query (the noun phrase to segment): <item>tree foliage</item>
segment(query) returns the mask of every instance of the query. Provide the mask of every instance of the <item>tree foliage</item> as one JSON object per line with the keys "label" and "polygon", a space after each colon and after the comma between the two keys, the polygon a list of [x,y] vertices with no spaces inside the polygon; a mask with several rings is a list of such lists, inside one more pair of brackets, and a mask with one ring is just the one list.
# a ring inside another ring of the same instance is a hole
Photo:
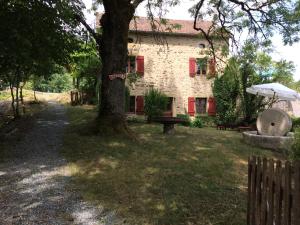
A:
{"label": "tree foliage", "polygon": [[79,49],[71,56],[71,63],[69,67],[71,73],[74,79],[75,83],[75,88],[81,91],[92,94],[94,96],[96,96],[96,91],[98,84],[100,81],[101,69],[102,65],[94,42],[90,40],[89,42],[81,44]]}
{"label": "tree foliage", "polygon": [[217,77],[214,82],[213,89],[213,93],[216,100],[216,119],[218,124],[231,124],[235,123],[238,115],[236,109],[237,99],[239,95],[239,82],[240,76],[239,65],[236,59],[232,57],[229,61],[224,71],[224,73],[221,77]]}
{"label": "tree foliage", "polygon": [[[78,21],[74,17],[74,12],[81,14],[81,5],[79,1],[67,1],[63,0],[59,1],[47,0],[30,0],[26,1],[12,0],[2,0],[0,6],[0,28],[1,32],[0,39],[0,77],[10,85],[12,92],[13,101],[12,105],[16,116],[18,116],[19,92],[20,82],[26,82],[32,74],[39,75],[49,74],[53,64],[65,65],[69,60],[71,52],[77,47]],[[14,104],[14,98],[16,98],[16,108]],[[13,95],[13,89],[17,92]]]}
{"label": "tree foliage", "polygon": [[243,122],[248,124],[253,122],[256,118],[259,111],[263,110],[270,102],[269,100],[263,97],[247,93],[245,90],[253,85],[266,83],[277,82],[291,86],[294,84],[293,75],[294,66],[292,62],[288,62],[283,60],[278,61],[274,61],[268,52],[270,52],[269,45],[260,45],[252,41],[246,42],[238,56],[232,57],[229,61],[222,76],[214,80],[213,92],[217,102],[217,122],[221,124],[233,124],[237,122],[238,118],[242,118]]}

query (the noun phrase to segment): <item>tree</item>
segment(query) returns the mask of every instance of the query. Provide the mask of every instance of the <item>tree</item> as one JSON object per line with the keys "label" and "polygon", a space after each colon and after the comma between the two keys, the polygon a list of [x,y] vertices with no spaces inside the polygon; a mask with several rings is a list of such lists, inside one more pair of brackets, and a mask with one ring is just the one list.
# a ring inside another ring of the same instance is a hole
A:
{"label": "tree", "polygon": [[287,86],[292,87],[294,82],[293,75],[293,74],[295,71],[295,66],[293,62],[284,60],[281,60],[277,62],[274,62],[274,71],[272,75],[272,78],[273,82],[278,82],[282,84]]}
{"label": "tree", "polygon": [[[94,31],[86,22],[83,17],[77,15],[77,19],[82,23],[95,39],[102,61],[101,106],[99,112],[99,117],[108,122],[115,130],[124,130],[126,124],[124,120],[125,114],[125,82],[121,79],[109,80],[109,74],[125,73],[125,68],[127,57],[127,45],[129,24],[133,17],[136,9],[142,2],[146,1],[146,7],[154,29],[160,29],[151,10],[155,7],[159,9],[161,15],[164,8],[178,4],[180,0],[109,0],[97,0],[95,4],[103,4],[105,12],[100,21],[102,32],[101,34]],[[241,32],[244,28],[248,28],[249,34],[258,39],[262,36],[267,39],[272,36],[274,29],[283,35],[284,42],[290,44],[298,40],[299,22],[298,23],[299,9],[299,4],[289,0],[285,1],[262,1],[250,0],[246,1],[236,0],[200,0],[191,11],[194,16],[194,29],[199,30],[204,37],[208,40],[211,46],[213,55],[215,51],[212,39],[217,35],[221,37],[228,43],[228,37],[232,37],[233,43],[237,43],[234,34],[237,32]],[[202,18],[210,17],[213,22],[211,26],[207,31],[197,26],[197,21]]]}
{"label": "tree", "polygon": [[81,14],[81,10],[82,4],[78,1],[71,1],[33,0],[24,1],[14,0],[2,0],[0,7],[0,28],[1,32],[0,39],[0,77],[4,79],[9,85],[11,89],[12,101],[12,106],[15,117],[19,117],[19,94],[20,82],[25,82],[33,74],[38,75],[45,75],[49,70],[53,64],[63,65],[67,63],[70,57],[70,53],[76,48],[78,40],[78,22],[74,17],[74,13]]}
{"label": "tree", "polygon": [[240,91],[240,71],[239,64],[236,58],[230,58],[224,72],[224,73],[221,77],[217,77],[214,81],[213,89],[213,93],[216,101],[216,119],[218,124],[224,124],[231,125],[235,123],[238,116],[237,108],[236,106]]}
{"label": "tree", "polygon": [[95,99],[96,99],[99,89],[99,85],[102,65],[97,51],[96,46],[93,40],[91,40],[86,43],[80,45],[80,47],[71,57],[71,63],[69,69],[73,77],[74,87],[78,90],[85,93],[89,99],[86,99],[90,102],[96,103]]}
{"label": "tree", "polygon": [[235,123],[238,117],[242,118],[242,122],[248,124],[253,122],[256,118],[258,112],[264,109],[268,105],[272,104],[274,99],[267,99],[263,97],[247,93],[246,89],[253,85],[265,83],[277,82],[291,86],[295,85],[293,78],[294,64],[283,60],[278,61],[274,61],[268,53],[272,52],[269,43],[260,44],[251,39],[251,41],[247,41],[237,56],[230,58],[225,69],[224,74],[220,77],[215,79],[213,88],[213,92],[217,102],[217,118],[220,124],[231,124]]}

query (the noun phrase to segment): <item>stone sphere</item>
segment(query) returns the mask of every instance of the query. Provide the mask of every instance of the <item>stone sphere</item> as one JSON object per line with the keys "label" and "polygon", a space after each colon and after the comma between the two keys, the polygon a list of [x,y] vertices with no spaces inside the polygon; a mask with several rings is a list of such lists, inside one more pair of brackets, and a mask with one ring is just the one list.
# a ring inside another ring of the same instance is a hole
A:
{"label": "stone sphere", "polygon": [[258,134],[262,135],[275,136],[284,136],[291,130],[292,126],[292,121],[290,117],[287,113],[280,109],[275,108],[271,108],[266,110],[259,114],[256,124],[257,126]]}

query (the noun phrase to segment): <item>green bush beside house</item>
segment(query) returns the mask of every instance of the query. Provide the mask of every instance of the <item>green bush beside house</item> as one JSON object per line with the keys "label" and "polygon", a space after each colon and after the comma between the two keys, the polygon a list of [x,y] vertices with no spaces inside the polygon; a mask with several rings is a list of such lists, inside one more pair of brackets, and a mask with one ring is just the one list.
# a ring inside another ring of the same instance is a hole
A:
{"label": "green bush beside house", "polygon": [[151,88],[153,89],[148,90],[145,95],[145,103],[144,110],[145,114],[147,117],[148,122],[150,122],[156,117],[162,116],[164,111],[166,110],[168,102],[168,99],[166,95],[161,92],[157,89]]}

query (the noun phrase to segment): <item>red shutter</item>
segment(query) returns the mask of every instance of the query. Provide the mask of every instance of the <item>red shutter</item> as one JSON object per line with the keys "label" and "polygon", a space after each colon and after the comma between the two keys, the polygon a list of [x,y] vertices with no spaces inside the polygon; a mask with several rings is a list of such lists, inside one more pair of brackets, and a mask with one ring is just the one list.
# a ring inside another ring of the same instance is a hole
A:
{"label": "red shutter", "polygon": [[212,116],[216,115],[216,102],[214,98],[212,97],[211,96],[208,100],[208,115]]}
{"label": "red shutter", "polygon": [[190,77],[195,77],[196,71],[196,59],[194,58],[190,58],[189,61],[189,73]]}
{"label": "red shutter", "polygon": [[144,113],[144,97],[142,96],[137,96],[136,99],[136,114],[139,115],[143,115]]}
{"label": "red shutter", "polygon": [[216,63],[215,58],[214,60],[213,58],[209,60],[209,75],[211,76],[215,76],[216,74]]}
{"label": "red shutter", "polygon": [[137,64],[136,69],[136,73],[140,75],[144,75],[144,56],[137,56],[136,59],[136,66]]}
{"label": "red shutter", "polygon": [[188,113],[190,116],[194,116],[195,114],[195,98],[193,97],[189,97],[188,100]]}

